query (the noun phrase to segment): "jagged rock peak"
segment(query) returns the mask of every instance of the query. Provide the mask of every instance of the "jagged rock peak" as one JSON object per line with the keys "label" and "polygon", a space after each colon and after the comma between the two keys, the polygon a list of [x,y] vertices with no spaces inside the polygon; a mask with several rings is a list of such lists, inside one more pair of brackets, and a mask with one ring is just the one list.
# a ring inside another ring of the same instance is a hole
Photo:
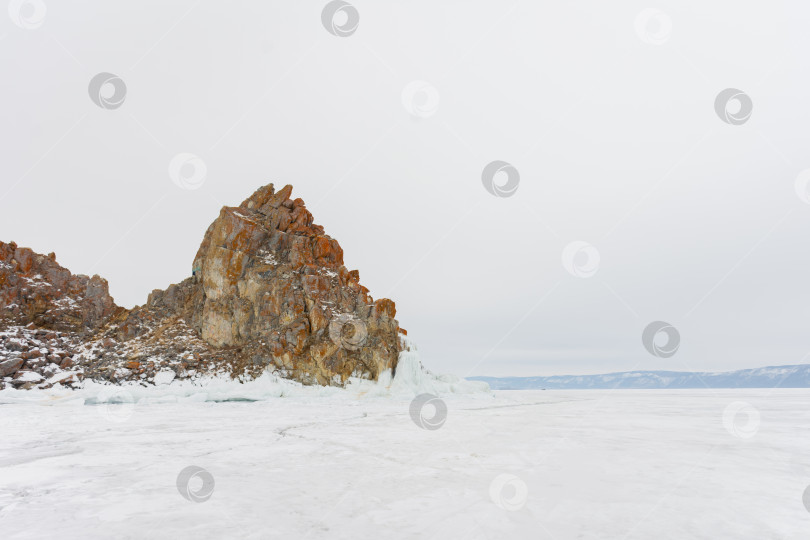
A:
{"label": "jagged rock peak", "polygon": [[[337,241],[325,234],[321,226],[313,224],[313,218],[301,199],[291,200],[292,186],[288,185],[276,192],[271,184],[259,189],[238,207],[224,207],[217,219],[208,229],[193,264],[193,275],[202,288],[201,310],[194,321],[204,341],[215,346],[256,346],[257,340],[266,344],[268,361],[299,374],[294,376],[306,381],[308,377],[323,384],[337,379],[341,382],[353,374],[376,378],[381,371],[395,368],[399,344],[394,302],[386,299],[374,301],[359,281],[359,273],[343,266],[343,251]],[[335,336],[335,326],[355,332],[357,343],[347,348],[344,339]]]}
{"label": "jagged rock peak", "polygon": [[322,226],[313,224],[313,215],[306,209],[304,201],[300,198],[290,199],[293,187],[288,184],[277,192],[274,191],[274,184],[271,183],[260,188],[252,195],[240,204],[239,209],[251,210],[268,217],[279,216],[278,221],[271,221],[272,225],[280,230],[302,234],[317,235],[325,234]]}

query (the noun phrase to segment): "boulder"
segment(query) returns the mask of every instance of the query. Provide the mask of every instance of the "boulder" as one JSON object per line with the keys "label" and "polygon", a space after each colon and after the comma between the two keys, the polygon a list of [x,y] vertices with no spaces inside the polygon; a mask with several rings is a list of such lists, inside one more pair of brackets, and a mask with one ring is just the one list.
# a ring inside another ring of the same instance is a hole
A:
{"label": "boulder", "polygon": [[4,377],[9,376],[13,374],[19,370],[23,365],[23,359],[9,359],[4,361],[0,362],[0,377]]}

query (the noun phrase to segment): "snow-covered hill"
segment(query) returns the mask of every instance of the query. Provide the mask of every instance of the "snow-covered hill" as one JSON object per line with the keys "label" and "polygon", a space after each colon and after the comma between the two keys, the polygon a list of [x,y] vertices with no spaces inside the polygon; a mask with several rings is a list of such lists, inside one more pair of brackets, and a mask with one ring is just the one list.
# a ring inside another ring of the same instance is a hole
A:
{"label": "snow-covered hill", "polygon": [[727,372],[636,371],[593,375],[569,375],[542,377],[468,377],[472,380],[486,381],[493,390],[524,389],[605,389],[614,388],[637,389],[744,388],[799,388],[810,387],[810,363],[800,365],[774,366]]}

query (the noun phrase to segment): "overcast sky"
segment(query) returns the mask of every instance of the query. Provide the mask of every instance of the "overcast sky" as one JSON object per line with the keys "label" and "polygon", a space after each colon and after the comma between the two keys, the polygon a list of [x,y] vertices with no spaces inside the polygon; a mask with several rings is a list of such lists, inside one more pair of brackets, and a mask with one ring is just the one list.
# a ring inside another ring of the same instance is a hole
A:
{"label": "overcast sky", "polygon": [[[807,53],[810,6],[795,2],[651,2],[355,1],[324,18],[325,1],[281,2],[14,0],[0,23],[1,113],[0,238],[47,253],[74,272],[104,276],[117,303],[129,307],[143,303],[151,290],[185,279],[205,230],[223,205],[237,205],[260,185],[292,183],[319,222],[344,248],[347,267],[357,269],[372,295],[396,300],[399,321],[421,349],[423,362],[433,371],[504,376],[591,373],[636,369],[723,370],[806,361],[810,346],[809,204],[801,173],[810,167],[810,57]],[[655,320],[671,324],[681,337],[675,354],[658,336],[658,357],[642,344],[642,331]],[[486,190],[481,174],[494,160],[506,167]]]}

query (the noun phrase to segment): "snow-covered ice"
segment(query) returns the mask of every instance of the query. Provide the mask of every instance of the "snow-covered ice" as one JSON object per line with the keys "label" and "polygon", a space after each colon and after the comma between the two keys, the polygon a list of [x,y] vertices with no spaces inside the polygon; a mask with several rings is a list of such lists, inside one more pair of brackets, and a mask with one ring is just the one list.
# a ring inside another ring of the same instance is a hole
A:
{"label": "snow-covered ice", "polygon": [[[133,395],[112,386],[59,394],[42,391],[0,392],[0,532],[5,539],[50,538],[157,539],[273,538],[598,539],[771,538],[805,540],[810,532],[810,514],[801,501],[810,480],[810,455],[807,451],[810,398],[806,390],[631,390],[448,392],[459,381],[434,381],[448,409],[446,422],[437,430],[419,428],[408,413],[411,399],[422,387],[385,392],[367,381],[346,390],[289,387],[272,380],[259,381],[255,388],[220,381],[196,394],[176,381]],[[199,503],[178,492],[178,475],[192,465],[208,472],[192,477],[191,492],[209,491],[211,497]]]}

